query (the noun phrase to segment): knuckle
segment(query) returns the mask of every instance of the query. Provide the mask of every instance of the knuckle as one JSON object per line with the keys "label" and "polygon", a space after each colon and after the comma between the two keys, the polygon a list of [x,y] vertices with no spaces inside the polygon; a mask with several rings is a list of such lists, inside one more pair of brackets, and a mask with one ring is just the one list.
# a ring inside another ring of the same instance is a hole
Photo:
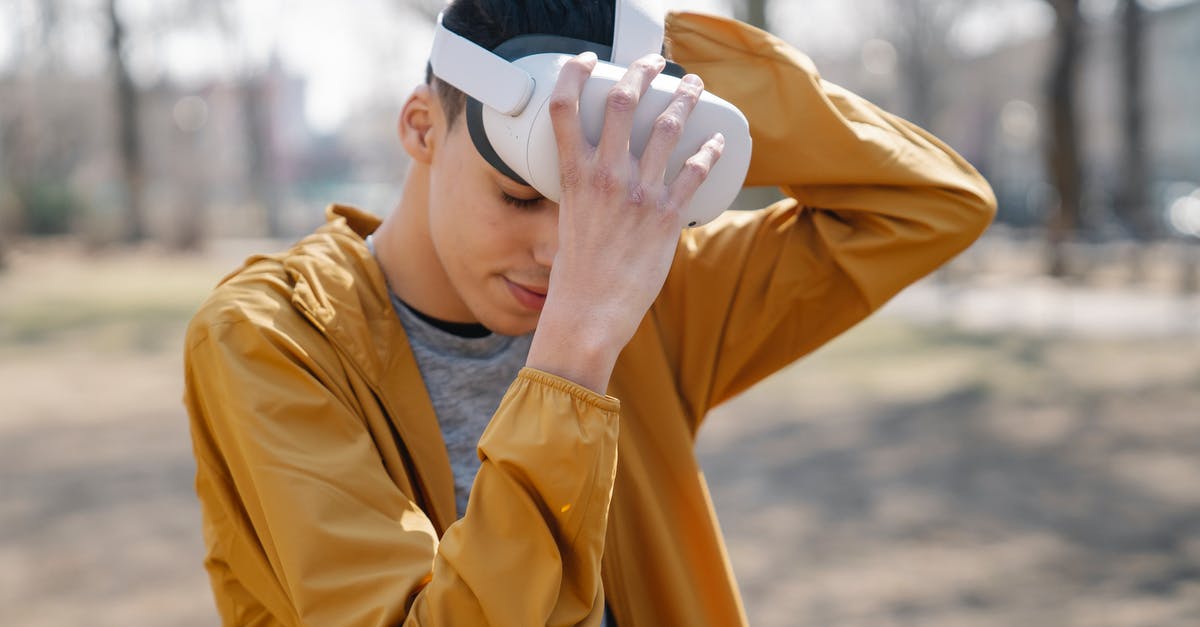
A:
{"label": "knuckle", "polygon": [[569,161],[561,164],[560,171],[560,187],[564,190],[573,189],[578,186],[580,178],[579,167],[573,162]]}
{"label": "knuckle", "polygon": [[636,106],[638,99],[638,94],[628,87],[624,86],[616,86],[611,89],[608,95],[607,103],[610,109],[616,111],[627,111],[632,109]]}
{"label": "knuckle", "polygon": [[610,193],[617,188],[619,183],[617,175],[611,168],[605,167],[598,167],[593,172],[590,178],[590,182],[593,188],[604,193]]}
{"label": "knuckle", "polygon": [[682,121],[679,118],[672,116],[665,115],[658,118],[655,123],[655,132],[671,138],[677,137],[681,135],[683,127]]}
{"label": "knuckle", "polygon": [[689,176],[704,179],[708,174],[710,169],[708,164],[698,159],[693,158],[686,161],[684,165],[684,170]]}
{"label": "knuckle", "polygon": [[629,204],[636,206],[646,206],[651,196],[650,192],[644,184],[639,184],[632,187],[629,192]]}
{"label": "knuckle", "polygon": [[552,95],[548,104],[549,110],[552,117],[561,117],[573,111],[574,101],[569,95],[561,93],[556,93]]}
{"label": "knuckle", "polygon": [[654,57],[647,56],[639,59],[635,62],[639,69],[645,71],[653,71],[658,69],[657,62]]}
{"label": "knuckle", "polygon": [[682,213],[679,207],[673,203],[663,203],[658,206],[658,210],[656,214],[657,221],[662,227],[667,228],[678,227],[680,222]]}
{"label": "knuckle", "polygon": [[723,153],[723,147],[711,143],[705,144],[705,152],[709,159],[709,164],[715,164],[720,158]]}

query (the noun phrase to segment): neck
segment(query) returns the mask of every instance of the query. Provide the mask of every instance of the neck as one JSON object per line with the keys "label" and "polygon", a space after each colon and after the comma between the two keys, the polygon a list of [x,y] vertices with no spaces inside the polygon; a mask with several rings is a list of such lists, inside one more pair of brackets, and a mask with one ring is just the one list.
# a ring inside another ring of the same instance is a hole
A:
{"label": "neck", "polygon": [[401,201],[385,219],[374,235],[376,255],[391,289],[400,299],[417,311],[440,320],[459,323],[473,323],[478,322],[455,290],[433,246],[429,221],[428,192],[429,170],[428,165],[413,162],[404,184]]}

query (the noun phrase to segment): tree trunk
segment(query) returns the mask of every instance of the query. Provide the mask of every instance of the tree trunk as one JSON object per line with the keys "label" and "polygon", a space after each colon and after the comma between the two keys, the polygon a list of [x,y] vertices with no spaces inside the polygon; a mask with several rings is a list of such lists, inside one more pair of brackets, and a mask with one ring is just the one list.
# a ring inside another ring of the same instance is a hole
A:
{"label": "tree trunk", "polygon": [[769,23],[767,15],[767,10],[768,0],[744,0],[740,6],[739,17],[741,20],[760,29],[770,31]]}
{"label": "tree trunk", "polygon": [[139,126],[139,102],[138,93],[130,75],[122,53],[125,37],[125,33],[116,9],[116,0],[107,0],[107,12],[110,28],[109,50],[113,71],[118,121],[117,126],[117,139],[127,196],[125,241],[131,243],[143,241],[147,235],[144,207],[144,169]]}
{"label": "tree trunk", "polygon": [[937,6],[924,0],[901,0],[897,8],[899,20],[904,33],[901,37],[900,63],[908,109],[905,113],[905,118],[925,129],[931,129],[936,108],[935,64],[939,61],[933,58],[933,51],[944,44],[947,33],[935,23]]}
{"label": "tree trunk", "polygon": [[281,205],[276,187],[273,139],[271,131],[271,112],[269,100],[269,78],[261,76],[249,76],[243,80],[240,91],[243,117],[248,145],[248,182],[255,201],[264,213],[265,230],[268,237],[277,238],[284,236],[281,215]]}
{"label": "tree trunk", "polygon": [[1048,254],[1048,274],[1058,277],[1066,276],[1070,270],[1064,243],[1081,227],[1082,209],[1082,176],[1079,152],[1077,108],[1077,94],[1078,62],[1082,52],[1082,18],[1079,7],[1079,0],[1049,0],[1056,14],[1055,30],[1057,45],[1054,63],[1047,85],[1047,96],[1051,111],[1052,132],[1049,138],[1047,149],[1049,176],[1058,190],[1059,206],[1049,219],[1047,234]]}
{"label": "tree trunk", "polygon": [[1157,221],[1153,213],[1148,192],[1148,158],[1145,136],[1144,10],[1138,0],[1123,0],[1120,79],[1117,83],[1121,91],[1123,144],[1122,167],[1118,200],[1118,214],[1136,240],[1145,241],[1158,236]]}
{"label": "tree trunk", "polygon": [[1182,247],[1180,280],[1179,285],[1181,293],[1190,296],[1200,292],[1200,243],[1191,240],[1183,241]]}

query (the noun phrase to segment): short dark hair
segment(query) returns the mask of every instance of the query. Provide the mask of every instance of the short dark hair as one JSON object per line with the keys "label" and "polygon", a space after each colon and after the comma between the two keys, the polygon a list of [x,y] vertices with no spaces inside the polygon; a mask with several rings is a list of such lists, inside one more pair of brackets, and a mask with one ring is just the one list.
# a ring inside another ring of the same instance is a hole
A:
{"label": "short dark hair", "polygon": [[[451,31],[489,50],[514,37],[527,34],[554,34],[611,46],[613,35],[615,0],[453,0],[444,10],[443,25]],[[433,75],[431,67],[427,65],[425,82],[433,87],[446,113],[448,129],[453,127],[465,108],[466,98],[464,93]]]}

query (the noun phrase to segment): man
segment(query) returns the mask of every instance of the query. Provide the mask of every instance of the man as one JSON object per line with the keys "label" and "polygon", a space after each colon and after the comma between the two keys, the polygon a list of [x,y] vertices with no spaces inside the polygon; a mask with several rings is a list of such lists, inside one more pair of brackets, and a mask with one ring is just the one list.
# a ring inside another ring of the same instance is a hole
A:
{"label": "man", "polygon": [[[736,625],[746,621],[692,446],[707,411],[852,326],[908,284],[963,250],[988,225],[995,207],[990,188],[969,165],[932,136],[821,79],[805,56],[765,33],[728,19],[684,13],[668,16],[671,58],[704,79],[684,81],[640,160],[626,150],[632,110],[663,61],[654,55],[637,61],[610,94],[602,139],[593,147],[581,135],[577,111],[580,89],[596,59],[582,54],[564,67],[551,104],[563,175],[562,203],[555,204],[498,173],[475,151],[462,116],[462,95],[435,78],[412,93],[400,114],[399,137],[412,160],[400,204],[382,221],[348,207],[331,207],[328,224],[284,253],[254,257],[220,284],[187,331],[185,399],[191,418],[210,578],[224,623],[266,625]],[[710,139],[671,186],[663,183],[664,161],[702,86],[738,106],[748,117],[756,145],[747,185],[779,184],[792,198],[757,212],[731,213],[706,226],[682,231],[678,212],[721,154],[721,138]],[[608,44],[611,40],[613,2],[580,2],[565,13],[556,1],[477,0],[450,5],[444,24],[489,49],[520,33],[549,32]]]}

